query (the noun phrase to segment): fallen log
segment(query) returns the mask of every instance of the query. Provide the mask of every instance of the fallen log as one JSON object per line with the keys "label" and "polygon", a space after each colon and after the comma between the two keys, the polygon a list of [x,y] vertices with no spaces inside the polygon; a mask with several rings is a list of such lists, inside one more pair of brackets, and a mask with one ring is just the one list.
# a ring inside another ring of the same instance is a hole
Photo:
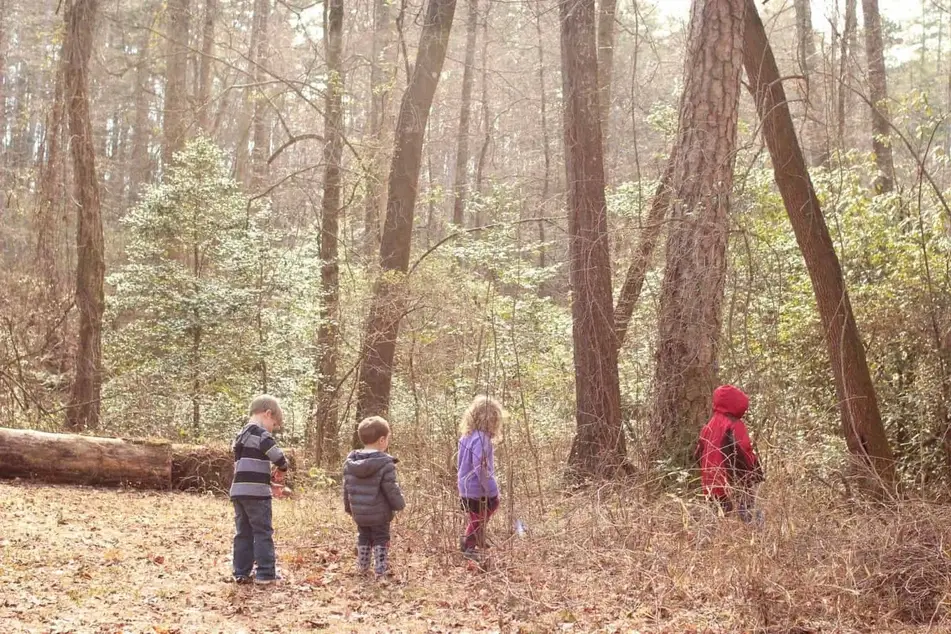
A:
{"label": "fallen log", "polygon": [[129,440],[0,428],[0,478],[33,478],[52,483],[103,485],[127,485],[145,488],[167,489],[171,486],[172,445],[165,441],[141,440]]}
{"label": "fallen log", "polygon": [[[137,488],[225,493],[229,491],[233,477],[233,457],[230,447],[223,445],[195,445],[173,444],[165,440],[108,438],[0,428],[0,478],[25,478],[60,484],[81,484],[107,486],[132,486]],[[293,468],[296,462],[293,451],[285,450],[288,460]],[[275,488],[277,496],[286,492],[283,486]]]}

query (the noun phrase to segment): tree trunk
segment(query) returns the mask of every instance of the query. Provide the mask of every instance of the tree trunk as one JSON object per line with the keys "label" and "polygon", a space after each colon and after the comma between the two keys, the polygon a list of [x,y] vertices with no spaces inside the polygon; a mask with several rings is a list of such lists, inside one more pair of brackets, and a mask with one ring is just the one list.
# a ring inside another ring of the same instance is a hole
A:
{"label": "tree trunk", "polygon": [[469,127],[475,58],[478,23],[478,0],[467,0],[468,9],[465,60],[462,82],[461,106],[457,139],[457,148],[453,192],[453,210],[452,221],[458,227],[464,227],[464,217],[468,176],[469,152]]}
{"label": "tree trunk", "polygon": [[811,0],[795,0],[797,35],[798,42],[797,53],[799,67],[804,78],[802,96],[805,121],[803,134],[811,166],[823,165],[828,159],[828,143],[822,124],[821,80],[815,71],[816,50],[811,7]]}
{"label": "tree trunk", "polygon": [[337,361],[339,330],[339,307],[338,254],[339,216],[341,204],[341,163],[343,143],[343,124],[342,101],[344,86],[342,62],[343,14],[343,0],[329,0],[326,4],[326,58],[329,77],[325,94],[324,157],[325,167],[322,205],[320,254],[321,264],[321,289],[320,322],[317,339],[318,371],[315,415],[314,458],[317,464],[330,466],[338,464],[340,459],[338,444]]}
{"label": "tree trunk", "polygon": [[168,0],[166,11],[166,33],[167,41],[165,98],[163,116],[164,143],[162,156],[163,170],[167,171],[172,162],[173,154],[183,147],[186,136],[186,126],[185,117],[187,97],[186,71],[189,54],[189,0]]}
{"label": "tree trunk", "polygon": [[129,205],[133,204],[142,184],[148,182],[150,175],[150,169],[149,146],[151,134],[151,125],[149,119],[149,100],[151,77],[151,50],[152,24],[143,29],[139,40],[135,76],[134,117],[131,157],[131,174],[129,190]]}
{"label": "tree trunk", "polygon": [[259,193],[267,179],[268,169],[270,130],[268,119],[269,102],[265,97],[264,85],[268,77],[266,66],[269,57],[270,45],[268,41],[268,28],[270,8],[270,0],[255,0],[254,19],[257,33],[255,58],[255,81],[259,95],[254,101],[252,127],[253,131],[252,140],[250,188],[252,192]]}
{"label": "tree trunk", "polygon": [[172,457],[171,445],[167,442],[131,441],[116,439],[0,428],[0,478],[36,478],[44,482],[95,485],[134,485],[146,488],[168,489],[171,483]]}
{"label": "tree trunk", "polygon": [[[130,485],[145,488],[209,491],[227,493],[232,481],[234,469],[233,454],[227,445],[189,445],[142,439],[107,438],[0,428],[0,478],[33,478],[42,482],[107,486]],[[293,451],[284,449],[293,470],[297,461]]]}
{"label": "tree trunk", "polygon": [[667,237],[665,275],[661,290],[651,431],[660,455],[672,459],[676,465],[686,465],[697,435],[709,414],[711,396],[716,384],[717,351],[726,268],[726,252],[735,155],[742,52],[745,0],[693,0],[679,126],[672,181],[671,227]]}
{"label": "tree trunk", "polygon": [[872,103],[872,146],[879,174],[874,187],[877,194],[891,192],[894,187],[894,167],[892,149],[889,141],[890,129],[887,98],[887,85],[881,19],[877,0],[862,0],[868,66],[870,99]]}
{"label": "tree trunk", "polygon": [[610,122],[610,116],[612,101],[613,65],[614,53],[614,37],[616,13],[616,0],[600,0],[597,29],[599,102],[602,137],[602,152],[604,157],[609,156]]}
{"label": "tree trunk", "polygon": [[[481,75],[481,112],[483,135],[482,144],[476,166],[475,188],[478,193],[483,193],[483,183],[488,152],[491,143],[492,123],[492,117],[489,103],[488,82],[488,72],[489,58],[487,53],[488,43],[488,36],[489,16],[492,4],[486,2],[482,27],[483,35],[481,57],[482,70]],[[477,212],[474,221],[474,226],[482,226],[486,221]]]}
{"label": "tree trunk", "polygon": [[375,252],[380,246],[380,219],[385,199],[386,183],[385,160],[387,156],[385,149],[385,133],[390,105],[391,86],[397,70],[390,55],[393,50],[392,36],[393,26],[391,4],[388,0],[374,0],[374,24],[371,67],[370,94],[369,134],[365,144],[371,154],[369,162],[372,171],[367,178],[367,194],[365,206],[364,225],[365,230],[364,249],[367,254]]}
{"label": "tree trunk", "polygon": [[75,195],[78,204],[76,303],[79,314],[79,335],[74,366],[75,374],[66,415],[67,426],[77,431],[98,426],[100,412],[102,319],[104,307],[104,250],[100,195],[87,93],[87,70],[92,48],[98,0],[75,0],[67,6],[65,44],[65,84]]}
{"label": "tree trunk", "polygon": [[572,293],[572,334],[574,355],[577,430],[568,459],[569,468],[580,478],[611,478],[627,466],[626,446],[621,423],[617,347],[611,316],[613,311],[600,118],[597,48],[595,42],[595,0],[560,0],[564,109],[564,126],[568,191],[570,281]]}
{"label": "tree trunk", "polygon": [[396,341],[403,310],[402,293],[403,277],[408,269],[417,189],[423,141],[434,95],[444,61],[455,8],[455,0],[429,0],[412,77],[403,97],[396,127],[395,150],[390,169],[386,216],[380,254],[381,274],[376,284],[364,339],[360,365],[357,410],[358,420],[370,415],[385,415],[388,409]]}
{"label": "tree trunk", "polygon": [[[8,8],[8,0],[0,0],[0,150],[4,150],[0,159],[0,168],[6,164],[7,146],[6,142],[7,134],[6,98],[7,68],[7,50],[9,38],[7,34]],[[5,204],[4,197],[0,197],[0,211],[2,211]],[[4,185],[4,179],[0,179],[0,185]]]}
{"label": "tree trunk", "polygon": [[670,206],[672,176],[675,164],[675,154],[669,157],[665,172],[654,194],[646,225],[642,227],[637,247],[627,272],[614,312],[614,326],[618,347],[622,346],[626,336],[630,320],[642,289],[644,280],[653,258],[653,254],[660,236],[666,214]]}
{"label": "tree trunk", "polygon": [[542,135],[544,167],[540,213],[541,218],[538,223],[538,229],[539,251],[538,255],[539,267],[543,268],[547,266],[546,225],[548,199],[550,194],[551,168],[551,148],[547,117],[547,92],[545,78],[545,63],[541,19],[544,9],[539,1],[536,8],[535,23],[537,40],[538,72],[540,107],[540,122]]}
{"label": "tree trunk", "polygon": [[211,108],[212,70],[214,47],[215,24],[218,8],[218,0],[206,0],[205,4],[201,56],[199,65],[197,98],[198,102],[198,125],[205,134],[209,134],[211,129]]}
{"label": "tree trunk", "polygon": [[[242,184],[249,185],[251,168],[249,147],[252,136],[252,129],[254,122],[255,105],[254,101],[255,87],[245,87],[242,91],[242,101],[236,126],[238,135],[236,146],[234,163],[235,169],[235,179]],[[247,58],[246,81],[250,83],[258,76],[258,52],[263,46],[259,43],[261,39],[259,13],[261,0],[254,0],[254,9],[252,17],[249,48]]]}
{"label": "tree trunk", "polygon": [[56,258],[57,215],[56,210],[62,199],[61,143],[64,114],[64,95],[65,49],[61,46],[56,66],[53,103],[47,118],[45,129],[45,150],[40,168],[36,224],[37,260],[45,283],[44,294],[49,307],[54,306],[60,299],[60,282]]}
{"label": "tree trunk", "polygon": [[893,457],[885,434],[863,346],[854,317],[839,262],[804,161],[795,132],[778,69],[753,0],[747,0],[744,61],[751,88],[762,123],[762,130],[772,159],[776,180],[811,279],[824,331],[840,408],[842,428],[850,452],[878,476],[870,481],[874,488],[890,488],[895,480]]}
{"label": "tree trunk", "polygon": [[856,9],[856,0],[846,0],[846,6],[844,30],[840,44],[840,60],[837,108],[837,143],[840,151],[846,150],[846,115],[847,105],[851,101],[850,78],[848,69],[850,57],[854,52],[852,46],[857,26]]}

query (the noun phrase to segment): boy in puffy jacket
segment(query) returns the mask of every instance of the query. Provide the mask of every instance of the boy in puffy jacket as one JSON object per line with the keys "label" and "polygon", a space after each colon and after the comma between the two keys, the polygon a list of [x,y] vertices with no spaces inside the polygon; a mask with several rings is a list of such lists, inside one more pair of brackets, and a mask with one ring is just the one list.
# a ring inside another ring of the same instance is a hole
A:
{"label": "boy in puffy jacket", "polygon": [[763,472],[742,418],[748,409],[749,399],[741,390],[731,385],[717,387],[713,395],[713,415],[701,432],[694,456],[700,461],[702,487],[705,494],[713,500],[727,513],[735,510],[746,523],[752,520],[753,488],[763,480]]}
{"label": "boy in puffy jacket", "polygon": [[390,436],[390,426],[383,417],[374,416],[363,420],[358,427],[358,435],[365,448],[349,453],[344,464],[344,508],[353,518],[358,527],[357,556],[357,569],[361,574],[368,571],[372,554],[375,573],[383,577],[388,571],[387,559],[390,537],[390,524],[396,511],[404,510],[405,502],[396,478],[396,459],[386,453]]}

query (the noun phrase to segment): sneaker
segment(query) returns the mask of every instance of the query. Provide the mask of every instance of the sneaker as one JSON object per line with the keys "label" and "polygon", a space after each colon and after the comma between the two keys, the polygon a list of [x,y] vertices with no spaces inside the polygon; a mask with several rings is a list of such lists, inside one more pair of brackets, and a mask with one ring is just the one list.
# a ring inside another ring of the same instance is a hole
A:
{"label": "sneaker", "polygon": [[252,584],[252,578],[249,576],[234,576],[233,580],[235,584],[242,585]]}
{"label": "sneaker", "polygon": [[268,579],[263,579],[255,577],[253,581],[254,585],[261,586],[265,586],[277,584],[279,582],[283,579],[279,576],[274,578]]}

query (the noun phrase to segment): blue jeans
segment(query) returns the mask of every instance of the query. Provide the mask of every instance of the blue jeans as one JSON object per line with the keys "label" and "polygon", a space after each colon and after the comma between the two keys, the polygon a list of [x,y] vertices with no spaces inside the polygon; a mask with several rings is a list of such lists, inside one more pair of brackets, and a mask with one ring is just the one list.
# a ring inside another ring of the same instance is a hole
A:
{"label": "blue jeans", "polygon": [[272,515],[272,502],[270,498],[255,499],[251,498],[232,499],[235,511],[235,525],[236,529],[233,548],[233,577],[250,577],[253,565],[257,563],[256,576],[258,580],[270,580],[276,578],[276,558],[273,538]]}

